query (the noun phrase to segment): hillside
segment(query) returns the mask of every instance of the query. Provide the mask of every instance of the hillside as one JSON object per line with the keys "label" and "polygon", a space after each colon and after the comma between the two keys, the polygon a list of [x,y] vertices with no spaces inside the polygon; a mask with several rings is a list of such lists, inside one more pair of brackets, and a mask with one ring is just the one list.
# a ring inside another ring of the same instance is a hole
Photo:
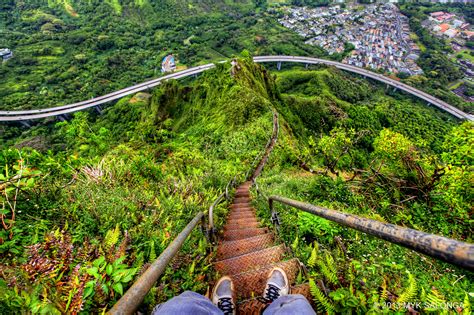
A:
{"label": "hillside", "polygon": [[[259,180],[259,188],[266,195],[277,194],[383,221],[472,242],[471,204],[472,127],[470,123],[460,124],[451,117],[419,102],[332,68],[319,67],[312,69],[292,68],[275,73],[252,63],[246,53],[234,77],[230,75],[230,63],[222,64],[193,80],[166,83],[148,94],[140,93],[106,108],[102,115],[92,112],[76,113],[71,121],[46,123],[30,129],[3,130],[17,135],[3,133],[0,180],[5,207],[2,212],[3,228],[0,235],[0,308],[8,313],[28,312],[59,313],[78,311],[90,312],[109,309],[130,285],[164,249],[198,211],[205,211],[235,175],[242,182],[256,155],[261,153],[272,131],[272,108],[280,114],[280,135],[275,149]],[[283,238],[301,261],[308,265],[309,274],[299,276],[300,283],[308,278],[321,279],[331,293],[323,299],[315,297],[318,308],[337,312],[374,313],[397,313],[396,309],[382,309],[385,302],[394,300],[463,302],[468,313],[469,292],[473,292],[474,274],[314,217],[281,208]],[[212,250],[201,232],[197,228],[156,286],[148,295],[143,306],[144,311],[184,290],[206,292],[216,276],[210,265],[213,258],[205,249]],[[259,216],[269,225],[270,214],[265,200],[253,192]],[[216,212],[217,226],[223,226],[226,204],[221,204]],[[107,273],[105,264],[125,275],[118,279]],[[324,262],[334,262],[335,270],[325,268]],[[430,312],[427,306],[419,311]]]}
{"label": "hillside", "polygon": [[198,64],[230,58],[245,49],[255,54],[289,54],[323,56],[321,49],[305,45],[297,35],[280,26],[275,19],[256,7],[253,1],[83,1],[12,1],[2,4],[0,23],[4,23],[6,27],[1,27],[0,46],[12,49],[15,57],[0,66],[0,76],[5,79],[0,81],[0,109],[30,109],[57,106],[98,96],[160,75],[162,57],[174,52],[180,69]]}

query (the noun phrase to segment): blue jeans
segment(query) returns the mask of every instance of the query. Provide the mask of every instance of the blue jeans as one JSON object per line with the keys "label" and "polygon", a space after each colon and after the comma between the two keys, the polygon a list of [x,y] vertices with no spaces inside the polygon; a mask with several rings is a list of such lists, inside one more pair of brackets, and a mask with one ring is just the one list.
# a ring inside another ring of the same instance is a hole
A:
{"label": "blue jeans", "polygon": [[[189,291],[187,291],[179,295],[166,302],[155,307],[151,315],[165,315],[186,314],[199,315],[203,314],[216,315],[221,315],[224,313],[207,298],[197,293]],[[282,315],[314,315],[316,314],[306,298],[301,295],[298,294],[294,295],[285,295],[280,297],[268,306],[263,313],[265,315],[281,314]]]}

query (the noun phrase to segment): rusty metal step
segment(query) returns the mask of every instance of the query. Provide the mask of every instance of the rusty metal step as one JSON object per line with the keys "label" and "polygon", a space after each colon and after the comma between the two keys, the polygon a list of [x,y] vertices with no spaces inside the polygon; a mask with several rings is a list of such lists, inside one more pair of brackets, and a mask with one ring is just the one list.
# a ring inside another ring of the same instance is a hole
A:
{"label": "rusty metal step", "polygon": [[250,203],[248,204],[232,204],[228,207],[231,209],[245,209],[249,208],[250,209],[254,209],[254,208]]}
{"label": "rusty metal step", "polygon": [[227,241],[230,241],[243,239],[259,235],[265,234],[269,231],[268,230],[267,228],[246,228],[248,229],[233,230],[224,232],[223,239]]}
{"label": "rusty metal step", "polygon": [[255,208],[250,205],[243,205],[245,206],[239,205],[230,205],[229,207],[231,211],[249,210],[255,210]]}
{"label": "rusty metal step", "polygon": [[256,218],[256,214],[252,212],[247,212],[249,213],[232,213],[226,218],[229,220],[238,219],[236,220],[243,219],[249,219]]}
{"label": "rusty metal step", "polygon": [[246,196],[250,196],[250,190],[246,188],[244,189],[238,189],[235,191],[235,195],[233,196],[240,196],[238,195]]}
{"label": "rusty metal step", "polygon": [[255,215],[256,212],[253,210],[248,209],[250,210],[234,210],[230,212],[228,216],[231,217],[240,216],[251,215],[255,216]]}
{"label": "rusty metal step", "polygon": [[217,258],[221,260],[241,255],[268,247],[272,245],[274,241],[273,234],[269,233],[252,237],[241,240],[233,241],[225,241],[219,244],[217,251]]}
{"label": "rusty metal step", "polygon": [[261,268],[263,266],[274,263],[279,262],[284,256],[286,251],[284,245],[279,245],[267,248],[239,256],[219,261],[214,264],[215,269],[222,275],[231,275],[248,271]]}
{"label": "rusty metal step", "polygon": [[248,222],[233,224],[234,223],[229,223],[224,226],[224,231],[236,230],[240,229],[251,228],[258,228],[260,224],[256,221],[248,221]]}
{"label": "rusty metal step", "polygon": [[255,211],[255,209],[251,204],[245,205],[236,205],[232,204],[234,205],[229,206],[230,211]]}
{"label": "rusty metal step", "polygon": [[247,202],[243,203],[234,203],[228,207],[231,209],[248,208],[252,208],[252,204],[250,202]]}
{"label": "rusty metal step", "polygon": [[293,284],[300,269],[300,263],[298,259],[295,258],[290,260],[267,265],[259,269],[237,274],[231,275],[232,280],[233,279],[235,291],[237,295],[238,300],[246,299],[261,296],[265,287],[268,275],[273,267],[279,267],[286,271],[290,284]]}
{"label": "rusty metal step", "polygon": [[259,224],[259,222],[257,218],[255,217],[251,218],[240,218],[228,219],[227,221],[227,225],[243,225],[248,224],[246,223],[252,224],[256,223]]}
{"label": "rusty metal step", "polygon": [[237,205],[246,204],[250,204],[251,201],[250,198],[240,198],[238,199],[234,199],[232,202],[232,204]]}
{"label": "rusty metal step", "polygon": [[252,185],[241,185],[243,186],[239,186],[236,190],[236,192],[245,191],[249,191],[251,186]]}
{"label": "rusty metal step", "polygon": [[[237,314],[244,315],[258,315],[262,314],[263,310],[268,305],[255,298],[253,299],[245,300],[237,304]],[[309,290],[309,284],[302,284],[290,288],[290,294],[300,294],[306,297],[306,298],[312,305],[314,309],[314,306],[312,302],[313,298]]]}
{"label": "rusty metal step", "polygon": [[237,214],[245,212],[250,212],[254,213],[256,212],[254,208],[252,207],[234,207],[236,208],[231,208],[229,214]]}
{"label": "rusty metal step", "polygon": [[250,198],[250,190],[246,189],[244,190],[237,190],[234,195],[236,199],[237,198],[246,197]]}
{"label": "rusty metal step", "polygon": [[[234,196],[234,200],[233,203],[240,203],[239,201],[242,200],[248,199],[247,200],[247,201],[251,201],[252,200],[249,192],[248,194],[243,193],[239,193]],[[236,200],[240,200],[238,201]]]}
{"label": "rusty metal step", "polygon": [[244,197],[240,198],[234,198],[233,202],[231,203],[236,204],[247,203],[251,201],[250,197]]}

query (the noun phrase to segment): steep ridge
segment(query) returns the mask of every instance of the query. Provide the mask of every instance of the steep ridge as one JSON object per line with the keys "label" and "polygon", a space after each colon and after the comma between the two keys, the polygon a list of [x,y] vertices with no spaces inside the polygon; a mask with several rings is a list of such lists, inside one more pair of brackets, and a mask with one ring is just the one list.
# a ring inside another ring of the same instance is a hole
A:
{"label": "steep ridge", "polygon": [[[294,285],[298,274],[301,270],[302,264],[297,258],[293,258],[285,245],[276,241],[275,235],[267,228],[261,227],[252,204],[250,190],[253,181],[261,172],[276,143],[278,135],[278,116],[275,112],[273,120],[274,130],[263,156],[250,178],[236,189],[233,203],[229,206],[230,210],[224,229],[220,236],[220,241],[217,248],[217,257],[218,261],[213,264],[220,277],[226,275],[233,279],[239,314],[260,314],[266,304],[257,298],[262,296],[269,272],[274,267],[279,267],[286,271],[290,283]],[[310,287],[306,284],[292,287],[291,293],[304,295],[311,301]]]}

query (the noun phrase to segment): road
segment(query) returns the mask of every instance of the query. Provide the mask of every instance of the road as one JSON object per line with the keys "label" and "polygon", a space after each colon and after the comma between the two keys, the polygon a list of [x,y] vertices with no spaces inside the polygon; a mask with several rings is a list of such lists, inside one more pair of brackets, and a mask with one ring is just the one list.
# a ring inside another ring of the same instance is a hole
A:
{"label": "road", "polygon": [[[18,122],[57,116],[63,115],[95,107],[105,103],[113,101],[135,93],[153,88],[167,80],[174,79],[178,79],[195,75],[215,67],[215,64],[206,64],[163,76],[159,78],[135,85],[98,97],[89,100],[62,106],[36,110],[10,111],[0,111],[0,122]],[[440,109],[445,111],[458,118],[473,121],[474,116],[466,113],[449,104],[426,93],[407,85],[377,73],[361,68],[329,60],[308,57],[292,56],[258,56],[253,59],[257,63],[280,62],[291,62],[307,64],[323,64],[331,66],[367,77],[392,86],[424,100]]]}

